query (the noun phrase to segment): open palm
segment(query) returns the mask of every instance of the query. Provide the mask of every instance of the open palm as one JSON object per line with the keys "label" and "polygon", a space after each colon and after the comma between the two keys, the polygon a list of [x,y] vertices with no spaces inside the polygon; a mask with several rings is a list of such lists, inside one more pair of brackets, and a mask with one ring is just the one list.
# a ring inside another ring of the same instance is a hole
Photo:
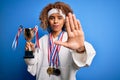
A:
{"label": "open palm", "polygon": [[67,17],[66,15],[66,23],[65,23],[68,36],[68,38],[66,42],[56,41],[55,40],[55,44],[61,45],[71,49],[76,50],[84,46],[84,35],[80,22],[76,19],[75,15],[74,15],[70,13],[69,13]]}

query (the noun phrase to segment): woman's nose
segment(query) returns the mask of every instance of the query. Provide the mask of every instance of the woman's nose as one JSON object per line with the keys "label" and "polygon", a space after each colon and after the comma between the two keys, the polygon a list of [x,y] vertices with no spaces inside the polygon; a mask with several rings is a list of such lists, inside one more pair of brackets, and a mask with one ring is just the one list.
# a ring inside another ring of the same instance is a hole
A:
{"label": "woman's nose", "polygon": [[58,21],[58,19],[56,17],[54,20],[54,23],[57,23]]}

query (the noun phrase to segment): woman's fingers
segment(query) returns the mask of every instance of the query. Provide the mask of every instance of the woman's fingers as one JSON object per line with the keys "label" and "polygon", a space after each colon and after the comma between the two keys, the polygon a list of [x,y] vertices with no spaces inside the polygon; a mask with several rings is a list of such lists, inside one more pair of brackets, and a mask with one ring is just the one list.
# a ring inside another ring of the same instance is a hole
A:
{"label": "woman's fingers", "polygon": [[71,31],[69,20],[67,15],[66,20],[66,24],[65,22],[66,28],[66,30],[68,34],[69,36]]}
{"label": "woman's fingers", "polygon": [[34,50],[34,44],[31,42],[26,42],[25,50],[29,51],[30,50]]}
{"label": "woman's fingers", "polygon": [[80,26],[80,22],[79,24],[78,21],[75,16],[74,14],[70,13],[68,13],[68,16],[66,18],[66,29],[68,33],[75,31],[73,30],[78,30]]}
{"label": "woman's fingers", "polygon": [[73,14],[72,18],[73,16],[74,28],[76,30],[78,30],[78,26],[79,27],[77,22],[78,22],[74,14]]}
{"label": "woman's fingers", "polygon": [[35,45],[31,42],[30,41],[30,46],[33,48]]}
{"label": "woman's fingers", "polygon": [[26,41],[25,50],[28,51],[29,49],[30,44],[27,42]]}
{"label": "woman's fingers", "polygon": [[77,20],[78,27],[79,28],[77,29],[82,31],[82,27],[80,22],[81,21]]}
{"label": "woman's fingers", "polygon": [[74,14],[69,13],[67,17],[66,15],[66,24],[65,22],[66,29],[68,36],[68,38],[66,42],[57,41],[53,42],[57,45],[61,45],[68,48],[75,50],[81,47],[81,44],[83,47],[84,40],[84,36],[80,22],[77,20]]}
{"label": "woman's fingers", "polygon": [[57,41],[53,42],[57,45],[60,45],[65,47],[69,47],[67,43],[68,42]]}
{"label": "woman's fingers", "polygon": [[73,31],[74,31],[75,28],[73,19],[73,15],[70,13],[68,14],[69,24],[72,32]]}

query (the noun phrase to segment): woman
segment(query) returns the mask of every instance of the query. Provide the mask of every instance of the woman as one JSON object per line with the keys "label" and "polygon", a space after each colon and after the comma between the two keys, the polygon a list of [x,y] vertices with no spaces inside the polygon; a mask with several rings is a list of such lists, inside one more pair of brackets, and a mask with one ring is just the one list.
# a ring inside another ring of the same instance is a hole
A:
{"label": "woman", "polygon": [[34,44],[30,42],[31,43],[27,43],[25,49],[28,50],[30,46],[34,52],[33,55],[34,53],[35,58],[31,59],[25,59],[25,60],[28,65],[28,70],[32,75],[36,75],[36,80],[76,80],[75,77],[76,72],[79,68],[90,65],[95,55],[95,51],[91,44],[87,42],[85,42],[84,38],[84,34],[80,23],[79,20],[77,20],[70,6],[62,2],[55,2],[54,4],[50,4],[45,7],[42,11],[40,17],[41,23],[41,27],[44,29],[48,29],[49,33],[48,35],[44,35],[43,37],[39,39],[40,44],[40,48],[38,53],[34,47]]}

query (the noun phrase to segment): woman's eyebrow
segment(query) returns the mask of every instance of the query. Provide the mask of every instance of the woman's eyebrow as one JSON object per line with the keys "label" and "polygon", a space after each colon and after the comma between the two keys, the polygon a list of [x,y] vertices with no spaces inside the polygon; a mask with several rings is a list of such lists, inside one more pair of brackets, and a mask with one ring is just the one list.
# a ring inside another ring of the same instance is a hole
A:
{"label": "woman's eyebrow", "polygon": [[59,15],[58,17],[64,17],[60,15]]}

